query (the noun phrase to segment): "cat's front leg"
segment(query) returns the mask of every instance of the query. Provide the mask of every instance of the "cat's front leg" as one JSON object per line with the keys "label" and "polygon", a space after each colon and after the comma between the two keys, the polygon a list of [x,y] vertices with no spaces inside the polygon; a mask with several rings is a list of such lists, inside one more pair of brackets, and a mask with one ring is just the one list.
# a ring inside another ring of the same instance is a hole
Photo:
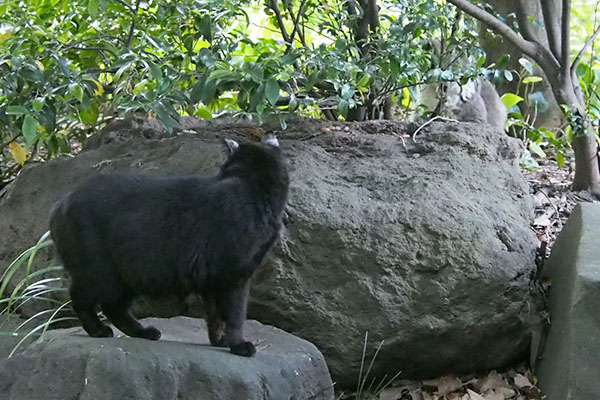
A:
{"label": "cat's front leg", "polygon": [[216,294],[215,297],[218,314],[225,323],[225,330],[224,337],[227,344],[230,348],[231,353],[248,357],[252,356],[256,353],[256,349],[253,343],[245,340],[243,336],[243,325],[246,318],[246,312],[249,288],[249,279],[231,288],[226,289]]}

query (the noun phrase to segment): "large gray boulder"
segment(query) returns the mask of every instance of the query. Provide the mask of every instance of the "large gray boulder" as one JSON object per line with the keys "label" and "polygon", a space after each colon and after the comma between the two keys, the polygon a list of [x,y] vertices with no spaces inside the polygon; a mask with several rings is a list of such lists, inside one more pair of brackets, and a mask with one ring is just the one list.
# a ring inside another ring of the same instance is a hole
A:
{"label": "large gray boulder", "polygon": [[539,378],[539,384],[548,400],[600,400],[600,366],[600,247],[598,243],[600,236],[600,205],[582,203],[575,208],[552,250],[552,255],[543,273],[543,277],[551,282],[548,299],[551,324],[545,345],[536,372]]}
{"label": "large gray boulder", "polygon": [[313,344],[275,328],[263,325],[255,321],[247,321],[246,328],[249,338],[258,344],[258,352],[252,359],[233,355],[225,348],[209,347],[204,320],[178,317],[169,320],[148,318],[142,322],[158,327],[163,333],[161,340],[155,342],[136,338],[90,338],[78,328],[52,331],[42,340],[16,356],[0,361],[0,398],[8,400],[86,400],[114,400],[118,399],[143,400],[157,399],[224,400],[238,399],[253,400],[310,399],[333,400],[333,386],[323,357]]}
{"label": "large gray boulder", "polygon": [[[431,124],[417,135],[416,142],[402,136],[411,130],[408,124],[397,122],[335,123],[311,120],[292,121],[280,141],[289,159],[291,182],[287,227],[281,244],[254,282],[248,316],[281,328],[313,342],[323,351],[334,379],[341,386],[353,385],[359,377],[364,336],[368,331],[367,363],[381,341],[385,341],[370,374],[391,376],[402,370],[401,376],[415,378],[501,367],[524,357],[528,351],[531,326],[537,323],[540,297],[534,286],[536,237],[529,227],[532,203],[518,167],[519,143],[496,130],[473,124]],[[6,262],[47,229],[47,212],[53,202],[85,177],[100,171],[132,170],[152,174],[213,173],[224,158],[221,137],[253,137],[257,132],[253,126],[207,123],[175,137],[105,131],[90,149],[73,158],[62,158],[24,170],[8,193],[0,201],[0,262]]]}

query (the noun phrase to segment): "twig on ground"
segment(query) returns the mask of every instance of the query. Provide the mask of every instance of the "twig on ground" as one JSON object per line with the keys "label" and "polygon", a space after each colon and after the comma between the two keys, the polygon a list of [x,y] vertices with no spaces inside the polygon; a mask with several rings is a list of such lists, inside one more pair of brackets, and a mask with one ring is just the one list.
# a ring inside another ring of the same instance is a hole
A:
{"label": "twig on ground", "polygon": [[459,122],[458,120],[450,118],[448,118],[440,116],[435,116],[423,124],[413,133],[412,138],[413,142],[416,142],[416,135],[423,129],[428,125],[430,124],[436,120],[442,120],[448,122]]}

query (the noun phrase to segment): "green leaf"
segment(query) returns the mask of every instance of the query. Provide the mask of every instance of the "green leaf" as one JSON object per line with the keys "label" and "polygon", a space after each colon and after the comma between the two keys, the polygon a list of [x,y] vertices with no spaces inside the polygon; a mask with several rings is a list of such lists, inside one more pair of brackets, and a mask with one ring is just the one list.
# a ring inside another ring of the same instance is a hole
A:
{"label": "green leaf", "polygon": [[530,142],[529,146],[529,150],[538,156],[542,158],[546,158],[546,154],[542,149],[538,143],[534,142]]}
{"label": "green leaf", "polygon": [[201,92],[200,97],[201,101],[206,105],[207,105],[214,101],[216,96],[217,89],[216,82],[215,80],[207,80]]}
{"label": "green leaf", "polygon": [[201,106],[199,106],[194,114],[204,119],[212,119],[213,117],[209,110],[205,107]]}
{"label": "green leaf", "polygon": [[535,76],[530,76],[532,77],[527,77],[522,80],[523,83],[525,84],[541,82],[543,80],[541,77]]}
{"label": "green leaf", "polygon": [[39,113],[43,107],[45,103],[45,99],[43,98],[38,98],[40,97],[33,99],[33,103],[32,105],[35,112]]}
{"label": "green leaf", "polygon": [[198,56],[197,56],[199,64],[204,67],[211,68],[213,67],[215,62],[212,54],[208,48],[201,48],[198,53]]}
{"label": "green leaf", "polygon": [[525,99],[513,93],[505,93],[501,98],[502,101],[507,109],[508,111]]}
{"label": "green leaf", "polygon": [[481,68],[484,64],[486,60],[486,56],[485,54],[480,56],[477,62],[477,66],[476,67],[477,69]]}
{"label": "green leaf", "polygon": [[82,87],[78,84],[77,83],[73,83],[69,85],[69,94],[71,95],[81,102],[82,102],[83,98],[83,91]]}
{"label": "green leaf", "polygon": [[504,75],[505,79],[509,82],[512,82],[513,78],[513,73],[508,70],[504,70]]}
{"label": "green leaf", "polygon": [[250,74],[254,82],[259,83],[263,81],[264,77],[264,70],[262,66],[258,64],[255,64],[250,71]]}
{"label": "green leaf", "polygon": [[341,97],[344,99],[350,99],[354,94],[354,89],[348,84],[344,84],[341,89]]}
{"label": "green leaf", "polygon": [[556,156],[557,163],[560,169],[561,168],[564,166],[565,162],[565,158],[563,154],[564,153],[558,152]]}
{"label": "green leaf", "polygon": [[500,69],[504,69],[510,60],[510,58],[511,58],[509,54],[505,54],[498,60],[497,64],[497,68]]}
{"label": "green leaf", "polygon": [[198,103],[201,99],[202,97],[202,93],[204,89],[206,80],[205,78],[202,78],[197,81],[192,89],[190,96],[190,101],[193,105],[194,104]]}
{"label": "green leaf", "polygon": [[298,105],[298,102],[296,96],[293,94],[291,94],[290,100],[288,106],[288,110],[291,112],[295,111]]}
{"label": "green leaf", "polygon": [[544,92],[538,91],[531,93],[528,96],[528,100],[531,106],[537,109],[537,111],[542,113],[547,111],[549,107],[550,106],[548,101],[545,97],[543,93]]}
{"label": "green leaf", "polygon": [[98,111],[98,106],[96,105],[92,105],[91,107],[81,110],[79,115],[82,122],[88,125],[92,125],[93,126],[96,124],[99,112]]}
{"label": "green leaf", "polygon": [[349,104],[348,100],[344,99],[342,99],[338,104],[338,110],[341,115],[345,117],[346,117],[347,114],[349,109]]}
{"label": "green leaf", "polygon": [[22,131],[26,141],[28,145],[32,143],[35,139],[37,135],[38,122],[33,116],[29,114],[25,116],[22,127]]}
{"label": "green leaf", "polygon": [[25,107],[21,106],[8,106],[6,110],[6,114],[9,115],[24,115],[28,113],[28,111]]}
{"label": "green leaf", "polygon": [[370,74],[366,73],[364,73],[359,81],[358,80],[357,87],[362,88],[366,87],[368,84],[371,78]]}
{"label": "green leaf", "polygon": [[164,104],[160,103],[156,103],[151,108],[156,114],[158,118],[169,133],[173,132],[173,120]]}
{"label": "green leaf", "polygon": [[209,76],[208,79],[210,80],[214,80],[222,78],[227,77],[233,76],[233,72],[229,70],[223,69],[213,71]]}
{"label": "green leaf", "polygon": [[99,8],[100,2],[99,0],[88,0],[87,10],[91,17],[96,18],[98,15]]}
{"label": "green leaf", "polygon": [[68,64],[68,60],[62,57],[58,57],[57,59],[59,64],[59,66],[64,75],[69,78],[71,77],[71,71]]}
{"label": "green leaf", "polygon": [[151,74],[152,77],[159,82],[161,82],[163,78],[163,74],[161,68],[157,65],[151,61],[147,61],[146,64],[150,70]]}
{"label": "green leaf", "polygon": [[279,98],[279,94],[280,88],[278,83],[276,79],[272,78],[271,78],[266,81],[265,91],[265,95],[267,99],[272,106],[275,106]]}
{"label": "green leaf", "polygon": [[533,68],[532,64],[528,59],[524,58],[520,58],[518,61],[525,69],[529,74],[532,74],[533,72]]}

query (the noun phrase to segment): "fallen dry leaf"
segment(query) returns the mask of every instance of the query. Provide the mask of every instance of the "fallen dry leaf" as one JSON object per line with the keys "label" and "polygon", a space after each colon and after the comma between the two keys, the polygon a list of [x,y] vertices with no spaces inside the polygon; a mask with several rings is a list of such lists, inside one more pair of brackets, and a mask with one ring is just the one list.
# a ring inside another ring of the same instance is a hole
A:
{"label": "fallen dry leaf", "polygon": [[423,381],[424,386],[429,386],[436,387],[438,392],[439,396],[444,396],[447,394],[455,391],[463,386],[463,384],[461,380],[455,377],[451,376],[444,376],[439,378],[430,380]]}
{"label": "fallen dry leaf", "polygon": [[548,216],[549,215],[544,214],[539,217],[535,218],[533,225],[543,227],[549,226],[553,223],[552,222]]}
{"label": "fallen dry leaf", "polygon": [[515,391],[507,381],[497,371],[493,370],[485,377],[477,380],[473,380],[470,382],[477,393],[484,393],[492,391],[497,395],[496,397],[502,400],[506,399],[510,399],[516,395]]}
{"label": "fallen dry leaf", "polygon": [[393,388],[388,388],[383,390],[380,394],[379,396],[379,400],[396,400],[401,398],[403,391],[405,391],[405,388],[399,387],[398,388],[392,387]]}
{"label": "fallen dry leaf", "polygon": [[534,386],[529,380],[527,377],[519,373],[517,373],[514,377],[514,381],[516,386],[521,389],[521,388],[532,387]]}
{"label": "fallen dry leaf", "polygon": [[486,392],[485,392],[482,397],[486,400],[505,400],[505,399],[504,395],[500,393],[493,390],[491,390]]}
{"label": "fallen dry leaf", "polygon": [[478,394],[470,389],[467,389],[467,392],[469,396],[470,400],[486,400],[484,397]]}

